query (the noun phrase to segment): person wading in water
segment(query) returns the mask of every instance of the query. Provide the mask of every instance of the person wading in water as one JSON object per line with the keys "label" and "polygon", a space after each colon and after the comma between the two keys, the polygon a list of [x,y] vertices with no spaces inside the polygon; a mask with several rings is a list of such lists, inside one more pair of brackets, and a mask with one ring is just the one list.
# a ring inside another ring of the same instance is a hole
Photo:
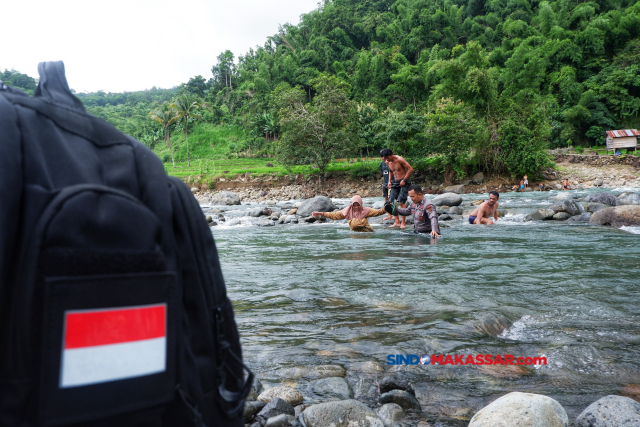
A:
{"label": "person wading in water", "polygon": [[374,209],[363,206],[362,198],[358,195],[352,197],[350,205],[340,211],[332,212],[313,212],[312,216],[322,216],[334,220],[347,219],[351,230],[359,232],[373,232],[374,230],[365,218],[383,215],[386,213],[385,209]]}
{"label": "person wading in water", "polygon": [[[409,178],[414,170],[403,157],[394,155],[391,149],[385,148],[380,151],[380,155],[387,164],[389,168],[389,182],[388,187],[390,190],[389,202],[396,200],[401,208],[406,208],[405,203],[408,197],[408,189],[411,185]],[[405,219],[403,215],[401,223],[398,216],[395,216],[395,222],[391,227],[399,227],[402,229],[406,228]]]}
{"label": "person wading in water", "polygon": [[[479,205],[469,216],[469,224],[481,224],[492,225],[498,218],[498,213],[497,209],[499,204],[498,201],[499,197],[499,193],[496,191],[491,191],[489,194],[489,200]],[[493,215],[493,220],[489,219]]]}

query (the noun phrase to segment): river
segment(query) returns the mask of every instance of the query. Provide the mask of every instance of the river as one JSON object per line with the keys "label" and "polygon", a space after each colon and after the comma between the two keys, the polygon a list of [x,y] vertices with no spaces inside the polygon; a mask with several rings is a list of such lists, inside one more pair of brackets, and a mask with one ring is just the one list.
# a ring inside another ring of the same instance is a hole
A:
{"label": "river", "polygon": [[[237,226],[212,228],[217,244],[228,291],[235,308],[246,362],[265,383],[278,384],[278,371],[284,367],[335,364],[348,368],[350,382],[355,382],[357,365],[373,360],[389,371],[400,371],[411,380],[426,413],[436,414],[440,425],[466,425],[464,420],[495,398],[513,390],[548,395],[561,403],[572,420],[594,400],[609,394],[620,394],[624,386],[640,383],[640,229],[625,230],[556,221],[524,222],[524,216],[536,208],[548,206],[557,192],[502,193],[499,204],[511,212],[494,226],[472,226],[465,220],[448,221],[438,242],[374,224],[375,233],[352,233],[345,223],[282,225],[274,227]],[[387,366],[388,354],[497,354],[547,358],[547,364],[514,371],[468,365]],[[487,195],[464,194],[463,205]],[[583,198],[588,191],[571,192]]]}

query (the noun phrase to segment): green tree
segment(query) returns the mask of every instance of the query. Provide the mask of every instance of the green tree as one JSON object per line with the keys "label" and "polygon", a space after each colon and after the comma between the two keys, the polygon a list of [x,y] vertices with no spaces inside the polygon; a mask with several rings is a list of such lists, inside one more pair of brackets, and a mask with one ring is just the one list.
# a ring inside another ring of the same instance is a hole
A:
{"label": "green tree", "polygon": [[299,86],[292,88],[287,85],[281,85],[272,92],[273,105],[277,107],[280,125],[283,133],[276,147],[276,158],[282,165],[311,164],[320,168],[321,182],[324,182],[326,168],[332,158],[344,156],[355,153],[362,145],[361,139],[358,135],[358,120],[355,102],[348,98],[350,84],[332,76],[322,75],[311,82],[316,95],[311,102],[306,103],[306,92]]}
{"label": "green tree", "polygon": [[163,128],[164,134],[164,139],[167,146],[170,150],[172,161],[173,166],[175,169],[175,163],[173,150],[170,139],[170,126],[177,122],[181,118],[176,114],[176,110],[173,109],[169,103],[165,101],[157,108],[149,113],[151,119],[161,124]]}
{"label": "green tree", "polygon": [[196,112],[202,105],[200,98],[191,94],[183,94],[178,96],[172,101],[171,108],[175,110],[178,120],[182,121],[184,125],[184,130],[186,142],[187,156],[188,166],[190,166],[188,130],[188,124],[190,119],[197,120],[202,116]]}

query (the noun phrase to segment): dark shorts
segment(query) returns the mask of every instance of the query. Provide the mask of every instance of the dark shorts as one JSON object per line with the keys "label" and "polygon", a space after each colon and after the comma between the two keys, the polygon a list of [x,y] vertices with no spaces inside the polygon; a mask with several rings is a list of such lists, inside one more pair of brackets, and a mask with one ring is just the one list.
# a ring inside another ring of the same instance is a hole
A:
{"label": "dark shorts", "polygon": [[400,181],[392,181],[392,187],[390,193],[389,201],[393,202],[395,200],[403,204],[407,201],[408,197],[408,189],[411,185],[411,183],[405,180],[404,188],[400,186]]}
{"label": "dark shorts", "polygon": [[477,217],[475,216],[469,216],[469,222],[470,224],[474,224],[474,222]]}
{"label": "dark shorts", "polygon": [[389,190],[386,184],[383,184],[383,197],[386,198],[389,196]]}

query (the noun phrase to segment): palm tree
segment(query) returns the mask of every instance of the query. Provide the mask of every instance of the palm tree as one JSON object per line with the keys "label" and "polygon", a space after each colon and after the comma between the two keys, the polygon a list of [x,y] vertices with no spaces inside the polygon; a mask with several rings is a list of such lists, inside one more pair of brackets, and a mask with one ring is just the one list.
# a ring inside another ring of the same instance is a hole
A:
{"label": "palm tree", "polygon": [[184,120],[184,130],[186,139],[188,167],[190,165],[189,149],[188,138],[188,125],[189,117],[196,120],[202,117],[195,111],[202,106],[201,99],[194,95],[185,93],[177,96],[173,100],[172,104],[170,106],[176,113],[179,120]]}
{"label": "palm tree", "polygon": [[175,163],[173,151],[170,140],[170,135],[169,126],[175,123],[180,119],[176,113],[176,111],[172,109],[169,103],[165,101],[164,103],[154,110],[149,113],[151,119],[159,123],[163,126],[164,132],[164,139],[166,144],[170,149],[173,167],[175,168]]}

